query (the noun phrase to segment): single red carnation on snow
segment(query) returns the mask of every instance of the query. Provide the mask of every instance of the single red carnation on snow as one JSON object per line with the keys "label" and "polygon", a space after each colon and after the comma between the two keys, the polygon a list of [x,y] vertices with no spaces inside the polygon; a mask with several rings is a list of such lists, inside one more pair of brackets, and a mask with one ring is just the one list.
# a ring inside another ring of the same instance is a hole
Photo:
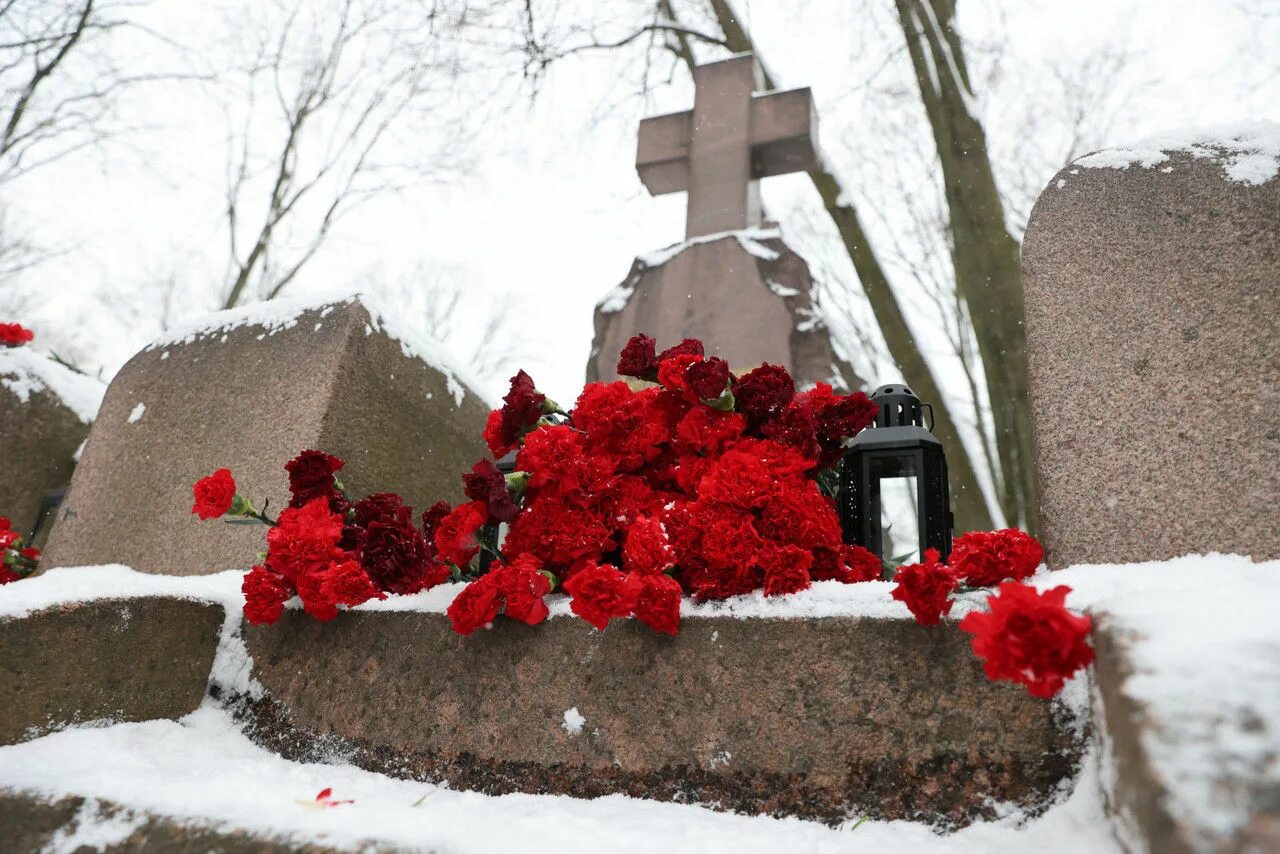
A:
{"label": "single red carnation on snow", "polygon": [[33,340],[34,336],[32,331],[15,322],[16,323],[0,323],[0,346],[15,347],[23,345]]}
{"label": "single red carnation on snow", "polygon": [[991,532],[974,531],[965,533],[955,540],[948,562],[958,577],[971,586],[991,586],[1005,579],[1021,580],[1033,576],[1045,556],[1043,548],[1035,538],[1020,530],[1009,528]]}
{"label": "single red carnation on snow", "polygon": [[656,354],[656,341],[643,333],[632,337],[624,347],[620,355],[616,370],[620,376],[628,376],[650,381],[656,381],[659,360]]}
{"label": "single red carnation on snow", "polygon": [[680,584],[672,577],[659,573],[630,573],[626,578],[626,595],[634,604],[634,613],[637,619],[657,631],[672,635],[679,634],[680,606],[683,594]]}
{"label": "single red carnation on snow", "polygon": [[1059,586],[1043,593],[1021,582],[1003,582],[988,600],[989,612],[971,612],[959,624],[960,629],[973,635],[972,648],[975,655],[984,660],[984,669],[989,679],[1014,681],[1025,685],[1031,695],[1048,699],[1059,691],[1067,678],[1094,660],[1094,650],[1087,642],[1092,623],[1090,617],[1073,613],[1065,607],[1065,599],[1071,588]]}
{"label": "single red carnation on snow", "polygon": [[685,374],[688,385],[699,399],[706,401],[717,401],[730,386],[732,377],[727,362],[717,357],[710,357],[689,365],[686,369]]}
{"label": "single red carnation on snow", "polygon": [[768,544],[760,551],[757,561],[764,571],[764,591],[766,596],[774,596],[798,592],[808,588],[811,583],[810,569],[814,559],[811,552],[789,545],[780,547]]}
{"label": "single red carnation on snow", "polygon": [[347,507],[336,487],[335,475],[345,464],[340,458],[314,450],[303,450],[297,457],[285,464],[285,468],[288,473],[291,496],[290,507],[300,508],[319,496],[325,498],[334,512],[345,513]]}
{"label": "single red carnation on snow", "polygon": [[486,508],[489,523],[509,523],[514,519],[518,509],[512,500],[507,488],[505,477],[492,460],[482,459],[473,465],[471,471],[462,475],[465,496],[475,501],[482,502]]}
{"label": "single red carnation on snow", "polygon": [[255,567],[245,575],[242,584],[242,592],[245,598],[244,615],[249,622],[256,625],[273,624],[279,620],[283,610],[284,603],[293,596],[293,590],[286,578],[260,565]]}
{"label": "single red carnation on snow", "polygon": [[498,587],[496,575],[491,572],[468,584],[455,598],[446,611],[455,632],[464,636],[492,623],[498,614],[502,603],[502,596]]}
{"label": "single red carnation on snow", "polygon": [[193,486],[194,502],[192,513],[198,515],[200,519],[205,520],[218,518],[226,514],[231,507],[236,493],[236,483],[229,469],[221,467],[212,474],[197,481]]}
{"label": "single red carnation on snow", "polygon": [[478,545],[475,541],[475,535],[485,523],[487,512],[483,502],[473,501],[458,506],[440,522],[436,530],[435,541],[437,552],[441,559],[462,567],[466,566],[478,551]]}
{"label": "single red carnation on snow", "polygon": [[634,603],[628,594],[625,576],[615,566],[588,561],[585,565],[572,574],[565,582],[563,589],[572,596],[570,604],[571,610],[599,630],[604,630],[611,618],[627,616],[633,612]]}
{"label": "single red carnation on snow", "polygon": [[917,621],[923,625],[938,625],[942,616],[949,613],[954,603],[949,597],[959,583],[952,571],[939,561],[939,553],[934,549],[926,549],[924,562],[899,567],[894,576],[896,585],[891,594],[893,598],[905,603]]}
{"label": "single red carnation on snow", "polygon": [[790,374],[783,367],[766,363],[735,381],[733,391],[736,400],[735,409],[745,414],[753,425],[760,425],[778,416],[782,410],[795,396],[795,384]]}
{"label": "single red carnation on snow", "polygon": [[814,563],[811,569],[811,576],[814,581],[835,580],[845,583],[855,583],[867,581],[882,580],[882,562],[878,556],[857,544],[840,544],[834,547],[819,547],[814,549]]}

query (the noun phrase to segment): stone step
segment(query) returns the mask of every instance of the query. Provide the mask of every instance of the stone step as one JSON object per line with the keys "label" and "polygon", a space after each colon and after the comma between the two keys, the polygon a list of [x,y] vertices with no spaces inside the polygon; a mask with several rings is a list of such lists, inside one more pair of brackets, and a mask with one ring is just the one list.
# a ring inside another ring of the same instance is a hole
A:
{"label": "stone step", "polygon": [[598,633],[578,619],[556,618],[534,628],[502,620],[492,629],[464,639],[454,634],[443,614],[356,611],[325,625],[292,610],[275,626],[246,628],[245,641],[266,696],[242,706],[251,737],[288,758],[312,761],[337,754],[369,770],[490,793],[560,793],[586,797],[617,793],[659,800],[696,803],[737,812],[797,816],[833,823],[852,817],[916,819],[958,826],[994,814],[999,802],[1037,809],[1074,772],[1082,746],[1049,702],[1033,699],[1019,687],[988,682],[955,625],[925,628],[907,620],[834,617],[807,620],[721,617],[686,618],[678,637],[661,636],[638,624],[621,621]]}
{"label": "stone step", "polygon": [[197,708],[204,697],[224,617],[224,609],[213,604],[165,597],[145,597],[58,605],[21,617],[0,617],[0,729],[0,745],[29,739],[66,726],[99,720],[128,721],[181,717]]}

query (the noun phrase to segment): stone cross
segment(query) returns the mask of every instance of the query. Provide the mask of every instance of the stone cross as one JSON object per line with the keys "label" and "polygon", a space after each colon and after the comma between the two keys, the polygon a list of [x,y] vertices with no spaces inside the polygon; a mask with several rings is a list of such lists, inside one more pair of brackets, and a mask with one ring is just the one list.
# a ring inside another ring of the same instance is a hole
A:
{"label": "stone cross", "polygon": [[741,54],[695,68],[695,102],[692,110],[644,119],[640,124],[636,166],[643,184],[654,195],[683,191],[688,193],[686,238],[746,228],[760,224],[761,210],[757,179],[809,169],[817,164],[817,122],[810,88],[757,94],[764,78],[752,54]]}

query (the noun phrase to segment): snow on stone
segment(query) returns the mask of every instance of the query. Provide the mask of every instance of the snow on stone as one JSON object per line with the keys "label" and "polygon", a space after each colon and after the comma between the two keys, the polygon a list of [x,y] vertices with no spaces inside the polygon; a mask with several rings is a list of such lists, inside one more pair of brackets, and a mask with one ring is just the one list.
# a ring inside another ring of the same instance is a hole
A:
{"label": "snow on stone", "polygon": [[780,297],[785,298],[798,296],[800,292],[794,288],[787,287],[771,279],[766,279],[766,283],[771,292]]}
{"label": "snow on stone", "polygon": [[[1086,155],[1073,162],[1077,167],[1126,169],[1135,166],[1148,169],[1166,164],[1171,153],[1186,153],[1198,159],[1211,159],[1221,164],[1228,180],[1251,185],[1260,185],[1274,179],[1280,172],[1280,124],[1267,121],[1253,122],[1169,131],[1131,145],[1107,149]],[[1163,166],[1162,172],[1172,171],[1173,166]]]}
{"label": "snow on stone", "polygon": [[98,379],[74,371],[29,347],[0,347],[0,383],[25,403],[34,392],[48,391],[68,406],[83,423],[91,423],[96,416],[107,386]]}
{"label": "snow on stone", "polygon": [[694,237],[659,250],[639,256],[638,260],[647,267],[656,267],[668,261],[694,245],[713,242],[730,237],[736,238],[746,252],[767,261],[777,260],[779,253],[760,242],[769,239],[781,239],[782,235],[779,228],[771,226],[726,231]]}
{"label": "snow on stone", "polygon": [[586,720],[576,706],[565,711],[563,717],[561,726],[570,735],[580,735]]}
{"label": "snow on stone", "polygon": [[630,279],[609,291],[596,307],[602,313],[617,313],[623,309],[635,292],[636,286],[635,280]]}
{"label": "snow on stone", "polygon": [[60,605],[89,601],[159,596],[216,603],[239,615],[242,603],[240,588],[243,578],[243,570],[228,570],[217,574],[200,576],[173,576],[142,573],[125,566],[117,564],[55,568],[21,581],[0,586],[0,619],[25,617],[34,612]]}
{"label": "snow on stone", "polygon": [[127,419],[127,422],[132,424],[138,422],[143,416],[146,410],[146,406],[145,403],[140,402],[133,409]]}
{"label": "snow on stone", "polygon": [[1217,834],[1227,835],[1247,821],[1247,795],[1223,784],[1221,779],[1247,780],[1260,790],[1280,790],[1280,629],[1274,610],[1280,599],[1280,561],[1255,563],[1246,557],[1214,554],[1123,566],[1081,565],[1036,578],[1037,587],[1070,586],[1069,606],[1097,611],[1100,622],[1122,633],[1128,639],[1133,670],[1125,690],[1145,706],[1144,746],[1159,777],[1169,786],[1169,814]]}
{"label": "snow on stone", "polygon": [[[148,345],[145,350],[192,343],[196,340],[218,336],[223,340],[230,331],[247,325],[264,329],[259,339],[296,327],[302,314],[317,310],[324,316],[339,304],[347,304],[356,299],[367,309],[371,320],[366,326],[366,335],[379,331],[398,342],[405,356],[420,360],[444,375],[456,406],[461,407],[468,388],[490,407],[497,402],[479,391],[485,387],[464,368],[458,367],[453,356],[443,345],[413,329],[370,293],[341,291],[320,296],[280,298],[201,316],[179,325]],[[316,324],[314,331],[318,331],[323,324]]]}
{"label": "snow on stone", "polygon": [[[0,786],[53,798],[76,795],[122,803],[130,808],[222,830],[238,829],[351,850],[388,847],[459,852],[615,852],[688,851],[743,854],[787,850],[811,852],[886,851],[909,854],[1091,851],[1106,854],[1118,851],[1101,806],[1093,763],[1087,763],[1076,789],[1036,819],[1014,811],[997,821],[978,823],[945,837],[912,822],[866,822],[853,831],[851,821],[836,829],[808,821],[715,812],[696,806],[642,800],[616,795],[587,800],[557,795],[488,795],[392,778],[346,765],[291,762],[249,742],[226,711],[205,706],[177,722],[160,720],[95,728],[73,728],[0,749]],[[334,797],[355,802],[317,811],[311,805],[318,791],[331,787]],[[107,830],[92,824],[79,832],[109,838]]]}

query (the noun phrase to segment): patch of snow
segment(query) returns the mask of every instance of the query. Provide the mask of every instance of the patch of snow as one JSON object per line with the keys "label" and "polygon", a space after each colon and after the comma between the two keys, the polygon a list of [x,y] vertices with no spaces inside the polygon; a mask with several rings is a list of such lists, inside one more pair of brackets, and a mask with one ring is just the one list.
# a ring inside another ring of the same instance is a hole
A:
{"label": "patch of snow", "polygon": [[0,347],[0,383],[25,403],[34,392],[48,391],[68,406],[83,423],[91,423],[96,416],[107,386],[98,379],[74,371],[29,347]]}
{"label": "patch of snow", "polygon": [[264,328],[258,339],[296,327],[302,314],[319,311],[322,315],[358,299],[371,316],[365,327],[366,336],[377,330],[398,342],[405,356],[420,360],[445,376],[456,406],[460,407],[468,391],[478,396],[489,407],[498,402],[483,392],[484,385],[465,369],[458,366],[442,344],[419,333],[402,321],[396,312],[386,309],[378,298],[368,293],[343,291],[320,296],[281,298],[214,313],[193,319],[170,330],[147,346],[147,350],[192,343],[198,339],[219,336],[222,341],[230,331],[246,326]]}
{"label": "patch of snow", "polygon": [[570,735],[580,735],[586,721],[585,717],[581,714],[576,706],[565,711],[563,717],[561,726]]}
{"label": "patch of snow", "polygon": [[97,799],[89,798],[83,803],[67,825],[58,829],[41,850],[41,854],[69,854],[83,850],[103,851],[110,847],[120,845],[145,823],[147,817],[125,811],[112,811],[105,808]]}
{"label": "patch of snow", "polygon": [[1058,179],[1056,182],[1056,186],[1059,190],[1066,186],[1067,182],[1065,179]]}
{"label": "patch of snow", "polygon": [[1169,812],[1192,827],[1227,837],[1249,820],[1251,793],[1240,788],[1275,791],[1280,787],[1280,630],[1274,617],[1275,603],[1280,601],[1280,560],[1255,563],[1245,556],[1210,554],[1122,566],[1080,565],[1035,578],[1038,588],[1066,584],[1073,589],[1067,604],[1099,613],[1099,620],[1126,638],[1134,671],[1126,682],[1125,691],[1144,706],[1143,745],[1159,778],[1169,786]]}
{"label": "patch of snow", "polygon": [[610,290],[597,305],[597,310],[602,313],[616,313],[624,309],[630,299],[634,295],[636,287],[636,280],[628,279],[627,281]]}
{"label": "patch of snow", "polygon": [[769,226],[727,231],[697,236],[656,251],[639,256],[638,260],[646,267],[655,267],[667,262],[687,249],[695,245],[713,242],[731,237],[737,239],[745,251],[754,256],[767,261],[777,260],[779,253],[760,242],[769,239],[779,239],[783,236],[777,226]]}
{"label": "patch of snow", "polygon": [[766,283],[771,292],[780,297],[785,298],[798,296],[800,291],[794,288],[786,287],[771,279],[766,279]]}
{"label": "patch of snow", "polygon": [[217,574],[200,576],[173,576],[142,573],[125,566],[117,564],[55,568],[16,583],[0,586],[0,619],[25,617],[34,612],[60,605],[89,601],[124,599],[135,597],[163,596],[218,604],[238,615],[242,605],[241,583],[243,579],[243,570],[227,570]]}
{"label": "patch of snow", "polygon": [[80,460],[84,450],[87,443],[87,438],[82,441],[73,454],[73,460],[77,462]]}
{"label": "patch of snow", "polygon": [[[1128,146],[1107,149],[1086,155],[1074,161],[1074,165],[1090,168],[1109,168],[1126,169],[1132,166],[1150,168],[1167,163],[1170,153],[1186,153],[1197,159],[1211,159],[1221,164],[1226,177],[1231,181],[1257,186],[1274,179],[1280,172],[1280,124],[1266,120],[1246,123],[1169,131]],[[1159,171],[1170,172],[1174,167],[1166,166]]]}
{"label": "patch of snow", "polygon": [[[0,787],[31,792],[51,799],[73,794],[124,803],[128,808],[218,829],[234,829],[346,849],[393,848],[463,852],[692,852],[750,854],[786,850],[812,852],[893,851],[897,854],[1008,854],[1023,852],[1118,852],[1098,795],[1096,762],[1089,756],[1075,788],[1035,819],[1014,811],[993,822],[981,822],[944,836],[919,823],[867,821],[852,831],[853,821],[834,828],[810,821],[715,812],[696,806],[643,800],[617,795],[586,800],[557,795],[514,794],[495,796],[388,777],[346,764],[293,763],[249,742],[226,711],[205,706],[177,722],[164,720],[120,724],[100,729],[70,729],[0,749]],[[317,810],[311,804],[319,790],[332,787],[335,798],[353,800],[340,808]]]}
{"label": "patch of snow", "polygon": [[126,421],[131,424],[136,423],[142,418],[146,410],[146,403],[140,402],[134,408],[129,415]]}
{"label": "patch of snow", "polygon": [[170,358],[170,351],[163,351],[160,357],[162,361]]}

